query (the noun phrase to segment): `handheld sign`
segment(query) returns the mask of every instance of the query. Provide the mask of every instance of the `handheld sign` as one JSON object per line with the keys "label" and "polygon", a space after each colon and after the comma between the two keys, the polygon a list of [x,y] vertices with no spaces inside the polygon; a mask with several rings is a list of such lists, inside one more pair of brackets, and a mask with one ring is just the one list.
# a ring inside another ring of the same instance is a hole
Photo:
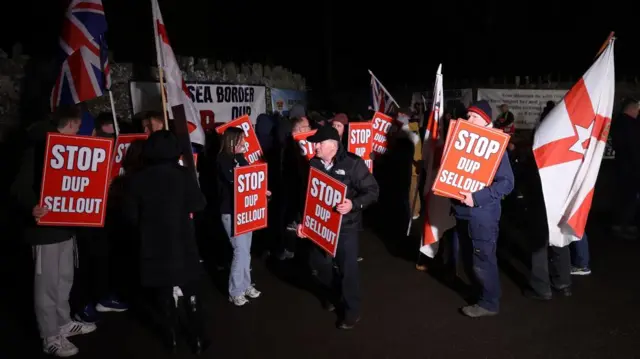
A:
{"label": "handheld sign", "polygon": [[49,133],[47,139],[39,205],[48,208],[49,212],[38,221],[38,225],[66,226],[103,227],[104,223],[107,195],[110,172],[110,157],[113,147],[113,140],[104,138],[81,136],[73,136]]}
{"label": "handheld sign", "polygon": [[344,202],[346,197],[347,187],[342,183],[334,179],[328,175],[314,168],[310,169],[304,212],[303,215],[302,232],[316,244],[334,257],[336,253],[342,219],[342,215],[335,210],[336,206]]}
{"label": "handheld sign", "polygon": [[348,139],[348,151],[361,157],[365,162],[370,172],[373,170],[373,162],[371,158],[372,146],[372,122],[353,122],[349,124]]}
{"label": "handheld sign", "polygon": [[476,192],[491,184],[509,140],[510,136],[501,131],[497,131],[492,129],[471,124],[467,121],[457,121],[456,126],[449,141],[448,148],[444,156],[432,189],[437,195],[463,200],[464,198],[459,192]]}
{"label": "handheld sign", "polygon": [[244,115],[229,122],[217,127],[216,132],[221,135],[228,127],[236,127],[243,130],[246,143],[246,149],[244,156],[249,163],[250,164],[265,162],[262,160],[263,153],[254,128],[248,115]]}
{"label": "handheld sign", "polygon": [[[439,169],[441,165],[442,161],[449,149],[451,142],[452,134],[455,130],[457,128],[457,124],[458,120],[450,120],[448,128],[446,137],[445,144],[436,151],[434,155],[434,159],[432,171],[437,175]],[[446,194],[434,190],[434,193],[439,196],[448,197]]]}
{"label": "handheld sign", "polygon": [[253,165],[239,167],[235,167],[234,172],[234,236],[236,236],[267,227],[267,164],[262,163]]}
{"label": "handheld sign", "polygon": [[148,136],[147,134],[126,134],[118,136],[115,142],[115,150],[112,157],[110,179],[112,180],[116,177],[124,174],[124,169],[122,168],[122,164],[131,143],[137,140],[146,140]]}
{"label": "handheld sign", "polygon": [[372,148],[373,152],[381,155],[386,152],[388,143],[387,136],[390,131],[394,121],[393,121],[392,117],[379,112],[376,112],[371,122],[372,124],[372,135],[373,133]]}
{"label": "handheld sign", "polygon": [[307,138],[316,133],[317,130],[313,130],[311,131],[304,132],[293,135],[294,140],[298,143],[301,153],[301,155],[305,157],[309,160],[315,156],[314,144],[307,141]]}

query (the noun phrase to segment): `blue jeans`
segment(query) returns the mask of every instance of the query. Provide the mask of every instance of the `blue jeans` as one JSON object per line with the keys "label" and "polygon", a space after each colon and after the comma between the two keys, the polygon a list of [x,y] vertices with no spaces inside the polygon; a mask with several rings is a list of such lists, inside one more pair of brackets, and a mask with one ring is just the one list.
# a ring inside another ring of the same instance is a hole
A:
{"label": "blue jeans", "polygon": [[232,218],[231,214],[222,214],[221,217],[224,228],[230,240],[231,245],[233,249],[233,258],[231,264],[228,290],[230,296],[242,296],[251,285],[251,274],[250,270],[251,254],[252,232],[233,237],[231,235],[233,227]]}
{"label": "blue jeans", "polygon": [[590,255],[589,251],[588,238],[585,232],[581,240],[570,243],[571,257],[571,262],[573,267],[582,268],[590,268]]}

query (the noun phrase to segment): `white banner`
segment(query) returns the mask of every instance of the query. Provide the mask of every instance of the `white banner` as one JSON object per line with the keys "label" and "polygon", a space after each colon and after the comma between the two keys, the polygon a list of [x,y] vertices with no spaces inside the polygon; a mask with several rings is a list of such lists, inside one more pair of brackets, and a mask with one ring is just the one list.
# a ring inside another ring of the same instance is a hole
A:
{"label": "white banner", "polygon": [[[228,122],[245,114],[249,115],[251,122],[255,125],[258,115],[266,112],[265,86],[206,84],[199,84],[187,83],[191,98],[200,114],[204,130],[211,129],[214,123],[223,123]],[[162,107],[161,102],[160,86],[158,82],[142,82],[130,81],[130,92],[133,110],[134,114],[143,111],[161,111]]]}
{"label": "white banner", "polygon": [[507,104],[510,112],[514,113],[516,129],[531,129],[535,128],[539,121],[540,116],[548,100],[557,103],[561,100],[568,90],[532,89],[493,89],[479,88],[477,95],[478,100],[487,100],[492,107],[494,120],[498,117],[499,111],[498,107],[503,104]]}

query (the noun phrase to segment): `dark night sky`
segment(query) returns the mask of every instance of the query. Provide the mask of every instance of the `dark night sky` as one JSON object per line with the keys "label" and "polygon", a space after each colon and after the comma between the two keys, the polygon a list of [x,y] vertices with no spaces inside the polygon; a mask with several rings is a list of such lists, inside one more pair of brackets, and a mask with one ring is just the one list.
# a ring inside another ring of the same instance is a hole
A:
{"label": "dark night sky", "polygon": [[[394,1],[377,4],[366,2],[356,6],[354,2],[301,2],[279,5],[274,1],[239,2],[208,0],[159,0],[173,48],[178,54],[280,64],[302,74],[313,88],[323,88],[326,84],[326,29],[331,29],[334,61],[333,70],[336,86],[347,89],[352,83],[369,84],[366,69],[370,68],[388,85],[431,83],[438,63],[443,62],[444,79],[510,75],[537,75],[552,72],[579,76],[586,70],[610,30],[616,31],[616,73],[635,76],[638,56],[634,54],[640,36],[634,12],[629,11],[615,14],[619,7],[600,9],[587,2],[578,2],[568,8],[558,8],[556,1],[523,2],[456,0],[437,2]],[[3,11],[2,47],[10,50],[12,42],[21,41],[27,53],[48,57],[55,47],[65,6],[65,0],[40,0],[39,13],[34,13],[30,1],[12,2],[11,11]],[[103,0],[109,24],[109,46],[115,52],[116,60],[149,63],[155,58],[149,0]]]}

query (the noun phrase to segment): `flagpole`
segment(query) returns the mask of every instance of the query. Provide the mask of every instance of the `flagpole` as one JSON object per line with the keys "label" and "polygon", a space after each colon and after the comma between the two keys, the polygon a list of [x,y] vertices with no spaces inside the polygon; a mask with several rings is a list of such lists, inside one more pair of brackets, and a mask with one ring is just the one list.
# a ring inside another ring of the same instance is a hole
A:
{"label": "flagpole", "polygon": [[167,101],[165,92],[164,81],[164,74],[163,69],[159,64],[158,69],[160,84],[160,89],[162,101],[162,105],[164,118],[165,130],[169,130],[168,120],[167,107]]}
{"label": "flagpole", "polygon": [[107,90],[109,94],[111,107],[115,132],[116,137],[119,136],[120,131],[116,113],[115,109],[115,105],[112,91],[110,90],[111,89]]}
{"label": "flagpole", "polygon": [[393,97],[391,95],[380,81],[373,73],[371,70],[368,70],[369,74],[373,77],[389,97],[397,107],[399,109],[400,107]]}
{"label": "flagpole", "polygon": [[615,32],[611,31],[607,39],[603,44],[595,57],[597,58],[606,48],[614,37]]}
{"label": "flagpole", "polygon": [[154,39],[156,50],[158,71],[160,84],[160,89],[162,102],[163,114],[164,118],[165,130],[169,130],[167,108],[167,102],[164,85],[164,75],[163,68],[164,64],[162,60],[163,59],[162,52],[158,37],[159,34],[157,26],[156,14],[156,8],[158,5],[155,0],[151,0],[152,8],[152,19],[154,31]]}

